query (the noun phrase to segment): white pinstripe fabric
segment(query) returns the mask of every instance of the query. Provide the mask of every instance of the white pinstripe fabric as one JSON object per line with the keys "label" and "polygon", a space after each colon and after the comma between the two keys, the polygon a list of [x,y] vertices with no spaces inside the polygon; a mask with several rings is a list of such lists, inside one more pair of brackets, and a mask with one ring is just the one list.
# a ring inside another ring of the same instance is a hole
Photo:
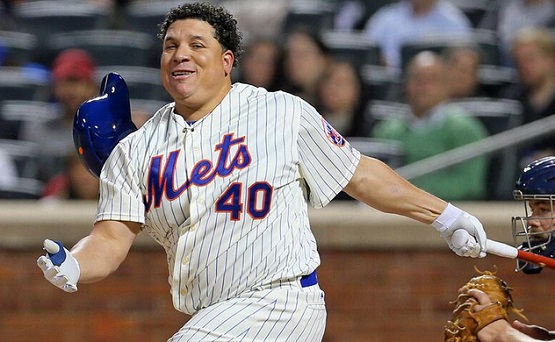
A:
{"label": "white pinstripe fabric", "polygon": [[246,292],[235,298],[215,304],[198,312],[176,333],[167,342],[234,341],[253,342],[257,341],[288,342],[318,342],[322,340],[325,328],[326,314],[323,293],[317,285],[304,290],[286,287]]}
{"label": "white pinstripe fabric", "polygon": [[[298,98],[282,92],[270,93],[263,89],[237,83],[214,111],[191,126],[180,116],[173,114],[173,103],[163,107],[143,127],[120,142],[111,154],[101,174],[101,197],[98,208],[97,220],[124,220],[144,223],[144,229],[167,251],[172,297],[176,309],[191,314],[216,303],[228,300],[284,279],[295,279],[316,269],[320,262],[315,240],[309,226],[306,199],[315,207],[323,207],[349,182],[361,155],[347,143],[343,146],[331,143],[325,123],[312,106]],[[230,211],[216,209],[216,204],[229,189],[235,189],[242,205],[238,218],[232,219]],[[219,148],[227,138],[238,142],[231,146],[223,164],[220,159],[222,152]],[[263,202],[264,194],[271,194],[270,202]],[[157,199],[154,190],[157,186],[162,189]],[[192,178],[198,181],[187,184]]]}

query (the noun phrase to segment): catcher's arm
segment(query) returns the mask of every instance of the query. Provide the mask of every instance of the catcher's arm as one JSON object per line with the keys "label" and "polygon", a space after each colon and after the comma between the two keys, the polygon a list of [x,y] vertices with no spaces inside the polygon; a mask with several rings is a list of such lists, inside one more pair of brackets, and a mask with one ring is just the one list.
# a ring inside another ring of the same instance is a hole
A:
{"label": "catcher's arm", "polygon": [[[529,325],[516,321],[512,325],[506,320],[496,320],[486,325],[478,331],[477,336],[481,342],[493,342],[497,341],[512,342],[522,342],[545,341],[551,340],[553,337],[550,332],[543,328],[537,326]],[[480,305],[475,307],[475,312],[478,316],[481,310],[490,306],[492,302],[491,298],[484,292],[478,289],[471,289],[467,292],[474,297]]]}
{"label": "catcher's arm", "polygon": [[531,337],[544,341],[553,341],[555,338],[555,332],[547,330],[546,328],[536,325],[531,325],[523,323],[517,320],[512,323],[512,327],[523,333]]}
{"label": "catcher's arm", "polygon": [[[486,252],[492,254],[511,259],[519,259],[545,267],[555,269],[555,259],[518,249],[510,245],[489,239],[487,239],[486,246]],[[465,245],[468,239],[473,239],[467,231],[460,229],[453,234],[453,243],[456,244]]]}

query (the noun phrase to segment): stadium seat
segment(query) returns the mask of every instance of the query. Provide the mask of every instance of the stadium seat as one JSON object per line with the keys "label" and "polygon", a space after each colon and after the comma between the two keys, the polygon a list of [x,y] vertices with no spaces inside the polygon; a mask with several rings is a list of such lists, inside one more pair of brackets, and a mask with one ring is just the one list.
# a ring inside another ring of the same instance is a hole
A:
{"label": "stadium seat", "polygon": [[97,68],[96,75],[97,81],[100,82],[103,77],[110,72],[115,72],[121,75],[129,88],[130,98],[164,101],[166,102],[173,101],[169,95],[162,86],[160,78],[160,73],[159,69],[144,67],[120,65],[114,65],[110,66],[102,66]]}
{"label": "stadium seat", "polygon": [[502,90],[503,90],[510,86],[515,84],[519,81],[517,72],[514,68],[494,65],[481,65],[479,68],[479,81],[482,88],[487,94],[490,97],[496,98],[501,97]]}
{"label": "stadium seat", "polygon": [[34,121],[51,119],[59,115],[58,113],[49,110],[50,104],[44,101],[22,100],[5,100],[0,103],[0,139],[20,139],[20,127],[27,121]]}
{"label": "stadium seat", "polygon": [[[504,131],[518,127],[522,122],[522,108],[521,103],[515,100],[490,98],[469,98],[453,102],[458,104],[477,117],[483,122],[491,135],[502,133]],[[511,200],[515,181],[518,175],[519,169],[517,147],[508,147],[491,155],[488,176],[488,199],[493,200]]]}
{"label": "stadium seat", "polygon": [[452,3],[462,11],[467,17],[471,23],[472,27],[478,27],[487,11],[489,9],[490,3],[494,0],[448,0]]}
{"label": "stadium seat", "polygon": [[51,35],[48,40],[49,60],[53,60],[55,56],[64,50],[71,48],[80,48],[89,52],[99,66],[114,65],[145,66],[149,66],[152,61],[152,51],[157,43],[154,37],[145,34],[132,31],[114,30],[84,30],[59,33]]}
{"label": "stadium seat", "polygon": [[401,46],[401,64],[403,70],[411,59],[417,54],[422,51],[432,51],[440,54],[448,48],[455,46],[464,46],[469,45],[474,46],[478,46],[482,52],[482,64],[489,65],[499,65],[498,35],[493,31],[477,29],[470,34],[434,34],[418,39],[414,39],[406,43]]}
{"label": "stadium seat", "polygon": [[373,100],[368,103],[364,114],[364,118],[365,124],[371,127],[381,120],[397,117],[402,117],[410,115],[410,109],[406,103],[401,102],[393,100]]}
{"label": "stadium seat", "polygon": [[348,31],[326,30],[321,32],[323,43],[330,48],[332,53],[336,58],[350,61],[352,63],[358,68],[365,64],[372,65],[382,65],[380,46],[375,42],[370,41],[364,33]]}
{"label": "stadium seat", "polygon": [[396,141],[384,139],[380,139],[361,137],[347,137],[347,139],[352,146],[364,155],[376,158],[382,161],[391,167],[394,168],[400,167],[403,163],[403,158],[404,154],[403,149],[400,143]]}
{"label": "stadium seat", "polygon": [[519,126],[522,121],[522,108],[521,103],[515,100],[490,98],[488,97],[479,97],[477,98],[468,98],[451,102],[462,107],[482,121],[491,135],[500,133],[506,130]]}
{"label": "stadium seat", "polygon": [[280,35],[285,36],[298,29],[308,30],[314,32],[322,32],[326,30],[332,30],[334,27],[334,10],[335,6],[332,2],[322,1],[307,0],[292,2],[290,7],[283,20]]}
{"label": "stadium seat", "polygon": [[[105,28],[110,12],[107,8],[101,6],[91,1],[65,1],[61,0],[39,1],[28,1],[16,2],[13,8],[13,14],[18,31],[32,34],[37,37],[39,45],[38,49],[47,48],[48,37],[52,34],[80,30],[88,30]],[[42,60],[41,55],[37,59]]]}
{"label": "stadium seat", "polygon": [[36,70],[25,67],[9,67],[5,66],[0,68],[0,101],[7,100],[39,100],[43,99],[47,96],[49,87],[48,73],[43,70]]}
{"label": "stadium seat", "polygon": [[0,150],[4,151],[14,160],[17,172],[19,177],[36,179],[38,174],[39,162],[39,146],[36,144],[31,142],[18,140],[14,140],[0,139]]}
{"label": "stadium seat", "polygon": [[183,1],[167,0],[163,1],[138,0],[134,1],[130,1],[126,7],[124,15],[125,19],[125,29],[147,34],[153,37],[156,37],[158,33],[158,26],[163,20],[165,15],[170,9],[179,5],[191,1]]}
{"label": "stadium seat", "polygon": [[8,186],[0,186],[0,199],[11,200],[37,200],[41,198],[43,185],[42,182],[38,181],[34,179],[24,178],[18,178],[14,185]]}
{"label": "stadium seat", "polygon": [[370,94],[369,97],[374,100],[383,100],[387,101],[399,98],[401,83],[400,73],[383,66],[366,64],[359,68],[362,80],[368,88]]}
{"label": "stadium seat", "polygon": [[0,31],[0,49],[2,57],[0,60],[0,65],[5,66],[20,66],[33,61],[38,44],[38,40],[34,35],[27,33],[11,31]]}

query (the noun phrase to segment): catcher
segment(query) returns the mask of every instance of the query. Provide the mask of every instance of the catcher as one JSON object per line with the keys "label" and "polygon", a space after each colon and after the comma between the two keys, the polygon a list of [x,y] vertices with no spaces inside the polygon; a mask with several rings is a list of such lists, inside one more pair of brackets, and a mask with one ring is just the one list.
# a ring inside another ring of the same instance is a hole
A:
{"label": "catcher", "polygon": [[[555,212],[554,208],[555,190],[555,156],[549,156],[537,160],[526,166],[517,181],[514,195],[515,199],[524,201],[526,217],[513,217],[513,234],[516,245],[523,249],[546,256],[553,257],[555,239],[553,239],[555,228]],[[498,342],[555,341],[555,332],[536,325],[529,325],[516,320],[511,324],[505,319],[500,319],[484,325],[477,333],[478,341],[487,342],[493,341]],[[467,293],[477,300],[479,305],[474,306],[473,311],[477,315],[486,310],[495,303],[496,299],[489,293],[483,289],[473,288]],[[541,271],[542,267],[518,261],[517,266],[517,271],[522,271],[526,274],[536,274]],[[519,240],[524,240],[520,244]]]}

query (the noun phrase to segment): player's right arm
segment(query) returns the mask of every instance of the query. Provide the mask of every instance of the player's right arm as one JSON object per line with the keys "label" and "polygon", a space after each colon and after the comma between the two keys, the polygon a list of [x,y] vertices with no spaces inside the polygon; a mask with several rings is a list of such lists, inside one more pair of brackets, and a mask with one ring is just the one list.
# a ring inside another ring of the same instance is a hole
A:
{"label": "player's right arm", "polygon": [[136,236],[140,231],[140,224],[133,222],[107,221],[97,221],[90,234],[78,242],[71,250],[71,254],[76,258],[79,263],[81,274],[79,280],[82,283],[88,283],[98,281],[103,279],[116,270],[126,257],[131,247]]}
{"label": "player's right arm", "polygon": [[36,262],[43,272],[46,279],[56,286],[67,292],[77,292],[77,282],[84,283],[94,282],[103,279],[116,270],[126,257],[136,236],[140,231],[140,224],[132,222],[108,221],[97,221],[90,234],[81,240],[69,251],[61,245],[57,246],[50,240],[45,241],[45,247],[47,254],[40,257]]}

